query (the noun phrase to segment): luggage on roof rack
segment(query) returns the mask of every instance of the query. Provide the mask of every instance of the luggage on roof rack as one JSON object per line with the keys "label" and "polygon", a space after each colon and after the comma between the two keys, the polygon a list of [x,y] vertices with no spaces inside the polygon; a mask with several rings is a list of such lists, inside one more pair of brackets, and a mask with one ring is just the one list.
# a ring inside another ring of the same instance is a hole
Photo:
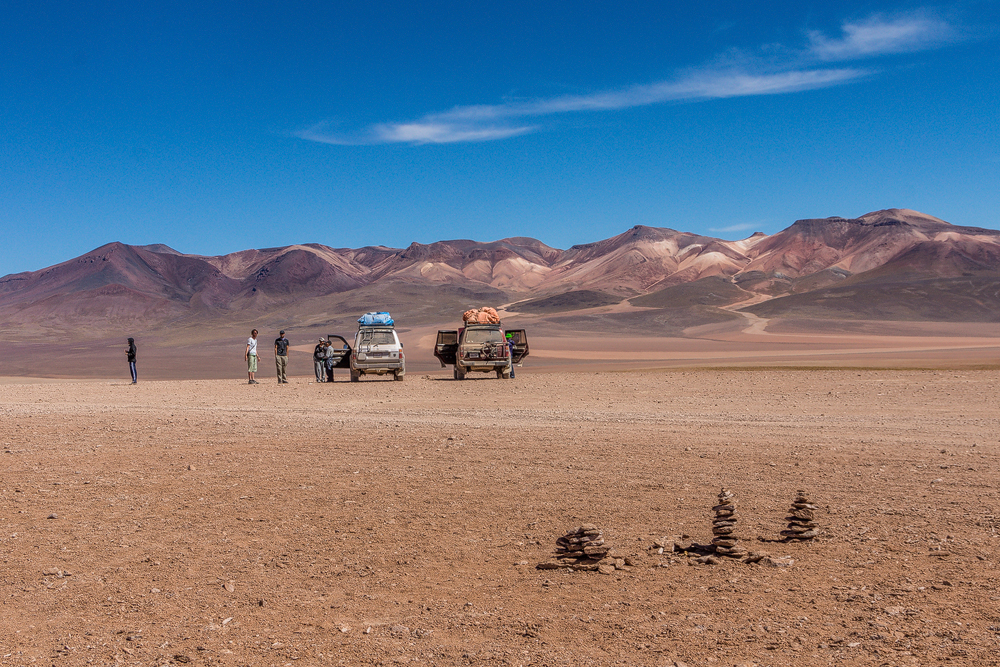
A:
{"label": "luggage on roof rack", "polygon": [[371,312],[365,313],[362,317],[358,319],[358,323],[363,326],[376,326],[374,325],[390,326],[394,326],[394,321],[389,312]]}
{"label": "luggage on roof rack", "polygon": [[469,310],[463,313],[463,321],[468,324],[500,324],[501,321],[497,312],[494,308],[487,306]]}

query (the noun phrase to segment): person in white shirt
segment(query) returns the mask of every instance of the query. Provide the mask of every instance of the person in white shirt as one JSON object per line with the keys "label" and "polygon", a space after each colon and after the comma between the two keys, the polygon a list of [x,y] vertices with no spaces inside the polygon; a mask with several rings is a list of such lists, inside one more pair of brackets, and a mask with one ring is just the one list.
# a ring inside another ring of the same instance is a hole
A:
{"label": "person in white shirt", "polygon": [[245,356],[247,362],[248,374],[248,384],[258,384],[254,377],[257,370],[257,339],[258,331],[253,329],[250,337],[247,342],[247,346]]}

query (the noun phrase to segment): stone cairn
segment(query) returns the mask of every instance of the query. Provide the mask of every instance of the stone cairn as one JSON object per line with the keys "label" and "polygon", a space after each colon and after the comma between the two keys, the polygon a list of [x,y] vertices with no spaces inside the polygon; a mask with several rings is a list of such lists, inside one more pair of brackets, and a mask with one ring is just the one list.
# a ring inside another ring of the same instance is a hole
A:
{"label": "stone cairn", "polygon": [[598,571],[604,574],[611,574],[617,569],[624,569],[626,562],[624,558],[619,557],[605,541],[601,530],[594,524],[583,524],[557,539],[555,559],[538,564],[538,569],[555,569],[562,568],[586,571]]}
{"label": "stone cairn", "polygon": [[787,519],[788,523],[786,530],[780,532],[786,540],[805,541],[812,540],[817,534],[817,525],[814,520],[815,516],[814,512],[819,508],[810,502],[804,491],[798,490]]}
{"label": "stone cairn", "polygon": [[741,558],[747,555],[747,551],[738,544],[738,538],[735,534],[737,520],[734,498],[734,494],[723,487],[717,497],[718,503],[713,509],[715,513],[712,530],[714,536],[712,543],[716,554],[730,558]]}

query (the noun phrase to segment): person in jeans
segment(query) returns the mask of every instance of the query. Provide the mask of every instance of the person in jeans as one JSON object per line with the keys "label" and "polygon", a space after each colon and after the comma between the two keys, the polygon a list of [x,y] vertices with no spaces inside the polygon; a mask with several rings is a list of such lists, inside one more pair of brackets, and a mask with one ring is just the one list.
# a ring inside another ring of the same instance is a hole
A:
{"label": "person in jeans", "polygon": [[249,339],[248,337],[245,357],[247,362],[248,374],[248,384],[259,384],[254,377],[257,370],[257,339],[258,331],[254,328]]}
{"label": "person in jeans", "polygon": [[510,359],[510,372],[509,379],[515,379],[514,362],[513,364],[515,344],[512,337],[506,337],[508,352]]}
{"label": "person in jeans", "polygon": [[127,341],[129,345],[125,351],[127,355],[127,359],[129,366],[132,380],[131,384],[137,384],[136,357],[137,349],[133,338],[129,337]]}
{"label": "person in jeans", "polygon": [[277,375],[278,384],[288,383],[286,376],[289,342],[285,335],[285,331],[281,330],[278,337],[275,341],[274,349]]}
{"label": "person in jeans", "polygon": [[330,383],[334,382],[334,374],[335,352],[332,342],[327,341],[325,345],[325,358],[324,363],[326,375],[326,380]]}
{"label": "person in jeans", "polygon": [[324,338],[320,338],[318,343],[314,349],[314,363],[316,382],[318,383],[325,382],[326,378],[325,366],[326,352],[326,342]]}

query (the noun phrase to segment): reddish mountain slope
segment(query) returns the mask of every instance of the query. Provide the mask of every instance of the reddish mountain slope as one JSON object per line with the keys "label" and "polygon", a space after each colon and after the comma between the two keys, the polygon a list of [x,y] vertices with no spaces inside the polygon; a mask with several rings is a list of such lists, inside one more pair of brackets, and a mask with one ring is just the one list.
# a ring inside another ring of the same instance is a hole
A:
{"label": "reddish mountain slope", "polygon": [[778,297],[747,308],[761,315],[866,316],[990,321],[1000,309],[1000,297],[992,286],[1000,279],[1000,231],[952,225],[936,218],[905,209],[889,209],[852,219],[836,218],[801,220],[775,235],[756,234],[742,241],[727,241],[669,229],[638,226],[606,240],[558,250],[531,238],[512,238],[486,243],[458,239],[395,249],[378,246],[339,250],[315,243],[245,251],[214,257],[186,255],[164,245],[130,246],[115,242],[47,269],[0,277],[0,332],[16,338],[22,331],[112,327],[228,321],[241,314],[285,316],[303,307],[320,320],[349,306],[361,310],[380,307],[378,294],[406,294],[397,307],[425,321],[432,316],[438,291],[450,304],[463,293],[522,303],[534,313],[599,310],[631,297],[634,307],[665,310],[656,318],[677,318],[682,308],[697,308],[703,317],[718,318],[710,309],[749,300],[756,295]]}
{"label": "reddish mountain slope", "polygon": [[[761,241],[747,253],[752,260],[743,271],[761,271],[767,274],[778,272],[792,278],[810,275],[826,269],[836,268],[855,274],[871,270],[889,263],[920,245],[938,249],[931,252],[943,256],[950,255],[957,264],[965,264],[966,260],[982,264],[982,269],[996,268],[996,254],[1000,246],[1000,235],[997,231],[951,225],[936,218],[905,209],[892,209],[867,214],[856,219],[832,218],[797,221],[790,227]],[[945,270],[945,263],[938,262],[936,270]]]}

